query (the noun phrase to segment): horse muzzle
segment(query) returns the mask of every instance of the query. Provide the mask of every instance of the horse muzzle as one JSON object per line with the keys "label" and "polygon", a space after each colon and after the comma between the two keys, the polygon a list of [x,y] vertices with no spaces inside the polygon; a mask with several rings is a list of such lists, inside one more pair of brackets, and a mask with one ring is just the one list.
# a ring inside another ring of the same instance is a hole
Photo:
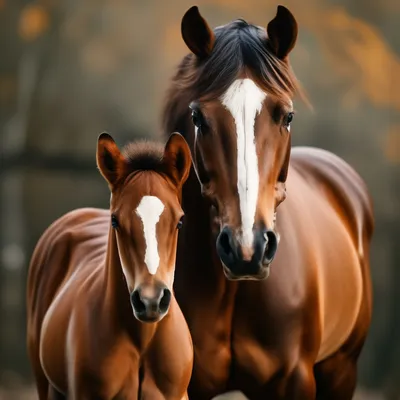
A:
{"label": "horse muzzle", "polygon": [[221,231],[217,239],[217,252],[223,265],[223,269],[226,277],[231,280],[261,280],[266,279],[269,275],[270,265],[275,256],[278,245],[278,239],[276,233],[272,230],[258,230],[254,232],[253,248],[249,249],[244,249],[235,238],[232,229],[226,226]]}

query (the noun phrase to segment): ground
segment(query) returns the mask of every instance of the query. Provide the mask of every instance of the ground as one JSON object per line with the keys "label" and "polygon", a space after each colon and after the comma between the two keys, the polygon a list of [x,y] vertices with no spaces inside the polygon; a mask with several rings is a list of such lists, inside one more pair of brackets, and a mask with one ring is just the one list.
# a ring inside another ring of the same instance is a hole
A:
{"label": "ground", "polygon": [[[34,387],[22,387],[7,389],[0,387],[0,400],[37,400],[37,396]],[[367,391],[360,389],[354,398],[354,400],[385,400],[383,396],[377,393]],[[233,394],[218,396],[213,400],[245,400],[245,397],[240,394],[236,393],[231,393]]]}

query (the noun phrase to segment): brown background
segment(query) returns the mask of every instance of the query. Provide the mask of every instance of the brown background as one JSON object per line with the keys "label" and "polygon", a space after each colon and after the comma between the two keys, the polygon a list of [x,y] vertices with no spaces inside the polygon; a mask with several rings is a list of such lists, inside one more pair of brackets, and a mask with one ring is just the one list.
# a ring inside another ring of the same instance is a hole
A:
{"label": "brown background", "polygon": [[[25,347],[25,288],[27,265],[34,245],[41,233],[53,220],[71,209],[82,206],[107,207],[109,198],[106,186],[95,168],[95,147],[98,134],[107,129],[121,144],[138,137],[160,137],[158,121],[165,91],[174,68],[186,51],[180,36],[180,19],[193,2],[189,1],[134,0],[0,0],[0,150],[0,389],[29,383],[31,378]],[[400,303],[400,115],[400,29],[400,0],[287,0],[284,4],[292,10],[300,25],[299,41],[291,57],[294,69],[308,93],[314,108],[313,113],[299,102],[295,103],[297,111],[292,131],[295,144],[315,145],[335,152],[355,167],[367,182],[374,200],[377,225],[373,244],[374,316],[369,338],[360,363],[360,386],[385,394],[385,398],[398,400],[400,391],[400,313],[397,308]],[[197,1],[202,13],[212,26],[221,25],[235,18],[241,17],[264,27],[275,14],[277,2],[254,0]],[[22,398],[22,394],[1,394],[0,399]]]}

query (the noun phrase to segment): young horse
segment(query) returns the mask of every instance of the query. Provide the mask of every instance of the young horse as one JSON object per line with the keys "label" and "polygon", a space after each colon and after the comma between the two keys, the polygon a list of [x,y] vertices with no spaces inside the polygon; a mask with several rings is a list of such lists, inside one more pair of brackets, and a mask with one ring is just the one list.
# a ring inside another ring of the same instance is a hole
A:
{"label": "young horse", "polygon": [[187,220],[178,247],[175,292],[192,334],[195,357],[189,395],[191,399],[206,399],[229,390],[240,390],[251,399],[351,399],[356,382],[356,364],[370,324],[371,300],[369,249],[373,226],[372,206],[365,184],[349,165],[331,153],[313,148],[296,148],[291,151],[290,130],[293,117],[292,99],[299,88],[288,61],[288,55],[295,45],[298,30],[295,18],[285,7],[280,6],[265,30],[239,19],[212,31],[195,6],[188,10],[182,21],[182,36],[191,53],[180,63],[167,97],[163,118],[165,131],[181,131],[191,148],[196,173],[192,171],[183,191],[183,205]]}
{"label": "young horse", "polygon": [[128,145],[122,154],[109,134],[101,134],[98,141],[97,163],[101,173],[108,183],[112,193],[110,211],[97,209],[79,209],[66,214],[51,225],[41,238],[32,257],[28,280],[28,346],[40,400],[59,398],[78,399],[187,399],[186,392],[192,370],[193,354],[192,344],[187,325],[172,293],[177,241],[177,230],[182,226],[181,189],[190,171],[191,163],[190,150],[180,134],[172,134],[165,147],[146,142]]}

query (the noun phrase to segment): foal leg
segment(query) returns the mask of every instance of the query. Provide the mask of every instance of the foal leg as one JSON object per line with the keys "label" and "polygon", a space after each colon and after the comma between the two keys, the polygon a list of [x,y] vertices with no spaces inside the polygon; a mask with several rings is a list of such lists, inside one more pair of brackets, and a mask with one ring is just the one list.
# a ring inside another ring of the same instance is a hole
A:
{"label": "foal leg", "polygon": [[317,384],[317,400],[352,400],[355,391],[357,379],[357,367],[356,360],[343,352],[339,351],[327,359],[315,365],[314,369],[315,377]]}

